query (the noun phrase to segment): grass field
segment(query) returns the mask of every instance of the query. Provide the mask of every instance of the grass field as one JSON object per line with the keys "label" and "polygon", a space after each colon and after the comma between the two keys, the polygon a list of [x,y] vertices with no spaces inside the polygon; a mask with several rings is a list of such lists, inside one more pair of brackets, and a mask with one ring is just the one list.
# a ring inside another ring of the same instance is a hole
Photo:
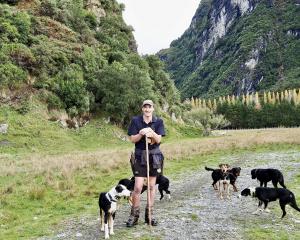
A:
{"label": "grass field", "polygon": [[[129,156],[133,147],[131,143],[120,139],[127,134],[122,129],[105,123],[103,119],[92,121],[88,126],[77,131],[68,129],[63,129],[56,123],[49,122],[40,116],[39,112],[32,111],[29,115],[21,115],[1,106],[0,110],[2,121],[9,122],[10,127],[7,135],[0,135],[0,141],[7,140],[12,144],[0,146],[0,239],[26,239],[50,234],[52,229],[59,225],[63,219],[97,211],[97,198],[100,191],[106,190],[112,186],[121,178],[130,176]],[[162,147],[166,160],[166,174],[174,177],[182,172],[196,169],[205,164],[214,165],[218,163],[220,156],[247,151],[263,151],[300,149],[300,129],[278,129],[227,131],[219,131],[217,136],[203,138],[197,137],[196,129],[173,125],[166,120],[169,136],[165,138]],[[298,186],[300,180],[298,175],[293,184]],[[262,231],[261,236],[266,236],[270,233]],[[298,187],[297,197],[299,202],[300,191]],[[256,234],[258,230],[253,230]]]}

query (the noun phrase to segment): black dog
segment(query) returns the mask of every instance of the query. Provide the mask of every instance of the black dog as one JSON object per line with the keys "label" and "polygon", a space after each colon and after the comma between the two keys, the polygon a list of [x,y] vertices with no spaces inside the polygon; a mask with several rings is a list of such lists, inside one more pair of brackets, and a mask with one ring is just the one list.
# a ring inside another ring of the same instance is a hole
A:
{"label": "black dog", "polygon": [[300,212],[300,210],[296,203],[295,197],[293,193],[287,189],[281,188],[271,188],[261,187],[257,187],[255,188],[248,188],[244,189],[241,193],[242,196],[250,196],[255,197],[259,199],[259,208],[264,202],[264,209],[266,210],[268,203],[276,200],[279,199],[279,203],[283,213],[282,218],[286,215],[285,207],[288,203],[292,208]]}
{"label": "black dog", "polygon": [[[169,200],[171,198],[169,188],[169,182],[170,182],[168,178],[162,175],[158,175],[156,179],[156,184],[158,184],[158,189],[160,193],[161,197],[160,198],[161,201],[163,199],[164,195],[163,191],[165,191],[168,196]],[[122,184],[127,187],[128,190],[133,191],[134,189],[135,182],[135,178],[133,177],[130,179],[121,179],[118,184]],[[141,194],[148,189],[147,188],[147,187],[144,183]]]}
{"label": "black dog", "polygon": [[[99,199],[100,217],[101,231],[105,231],[105,239],[109,239],[109,234],[114,234],[113,227],[115,216],[115,215],[117,208],[117,201],[122,197],[129,197],[131,193],[124,185],[118,184],[117,186],[112,188],[109,192],[104,192],[100,193]],[[104,217],[103,215],[104,212]],[[109,222],[109,227],[108,225]]]}
{"label": "black dog", "polygon": [[239,167],[235,167],[230,169],[227,171],[231,174],[229,174],[230,179],[230,183],[233,187],[234,191],[237,192],[238,190],[235,184],[237,177],[240,176],[241,168]]}
{"label": "black dog", "polygon": [[216,191],[217,189],[218,191],[216,183],[220,180],[223,179],[225,173],[227,172],[229,173],[230,183],[233,187],[234,191],[236,192],[238,191],[236,186],[235,183],[238,176],[240,176],[241,167],[236,167],[229,169],[229,165],[227,164],[221,164],[219,165],[220,169],[214,169],[206,167],[205,166],[205,170],[210,171],[212,171],[212,174],[211,174],[213,181],[212,185]]}
{"label": "black dog", "polygon": [[251,170],[251,174],[252,178],[253,179],[257,178],[258,181],[260,181],[260,186],[261,188],[264,184],[264,187],[267,187],[267,182],[272,181],[274,187],[277,188],[278,182],[283,188],[287,188],[286,187],[284,184],[284,180],[283,175],[279,170],[270,168],[268,169],[255,169]]}

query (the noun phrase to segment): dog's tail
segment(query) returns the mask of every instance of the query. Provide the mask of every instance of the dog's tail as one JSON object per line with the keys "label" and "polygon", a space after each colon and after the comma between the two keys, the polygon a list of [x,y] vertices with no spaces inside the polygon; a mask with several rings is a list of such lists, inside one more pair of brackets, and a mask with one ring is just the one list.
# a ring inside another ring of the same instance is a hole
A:
{"label": "dog's tail", "polygon": [[216,169],[209,168],[205,166],[205,170],[210,171],[214,171]]}
{"label": "dog's tail", "polygon": [[282,187],[286,189],[286,187],[284,183],[284,179],[282,173],[279,179],[279,183]]}
{"label": "dog's tail", "polygon": [[296,210],[300,212],[300,209],[297,205],[294,194],[292,193],[290,193],[290,200],[291,198],[290,206]]}

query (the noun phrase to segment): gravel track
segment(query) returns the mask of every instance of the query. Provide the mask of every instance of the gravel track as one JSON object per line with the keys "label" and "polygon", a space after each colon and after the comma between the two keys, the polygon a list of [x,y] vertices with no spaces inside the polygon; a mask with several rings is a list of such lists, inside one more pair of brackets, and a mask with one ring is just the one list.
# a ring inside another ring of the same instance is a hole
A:
{"label": "gravel track", "polygon": [[[144,208],[141,209],[141,217],[139,225],[129,229],[126,228],[125,223],[129,215],[130,207],[126,204],[122,204],[117,213],[115,224],[115,232],[116,234],[109,239],[142,239],[162,239],[167,240],[182,239],[186,240],[199,239],[220,239],[224,240],[231,239],[245,239],[245,231],[250,224],[255,225],[258,217],[264,228],[283,228],[289,232],[300,231],[300,214],[291,208],[287,208],[287,219],[280,221],[281,212],[279,208],[278,202],[270,203],[271,214],[263,212],[260,216],[250,214],[257,209],[257,203],[254,199],[248,198],[238,198],[238,193],[233,192],[231,187],[231,200],[220,200],[211,185],[212,181],[211,177],[211,173],[200,168],[198,171],[182,174],[176,178],[178,180],[171,180],[171,184],[170,188],[172,196],[171,202],[164,198],[161,202],[157,196],[155,216],[159,221],[159,225],[151,229],[143,222]],[[287,187],[294,176],[299,173],[300,165],[299,161],[300,157],[300,153],[295,151],[288,152],[248,153],[223,157],[219,162],[227,162],[234,166],[240,166],[242,169],[241,175],[236,182],[239,190],[249,186],[258,186],[257,182],[251,179],[250,172],[252,168],[262,168],[271,167],[280,169],[283,171]],[[59,239],[63,240],[68,239],[82,239],[87,240],[104,239],[104,233],[100,232],[98,212],[91,216],[85,216],[75,219],[69,219],[62,223],[60,230],[55,230],[52,237],[47,236],[39,238],[39,240]],[[142,200],[142,206],[146,205],[146,194],[144,194]]]}

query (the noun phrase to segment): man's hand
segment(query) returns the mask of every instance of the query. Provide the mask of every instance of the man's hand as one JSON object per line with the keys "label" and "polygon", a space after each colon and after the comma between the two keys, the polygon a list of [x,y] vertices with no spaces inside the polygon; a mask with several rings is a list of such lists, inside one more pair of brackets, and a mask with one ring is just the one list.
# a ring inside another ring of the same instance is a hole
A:
{"label": "man's hand", "polygon": [[153,135],[153,130],[149,127],[145,128],[144,128],[139,131],[139,134],[144,135],[142,136],[146,135],[148,137],[152,137]]}

